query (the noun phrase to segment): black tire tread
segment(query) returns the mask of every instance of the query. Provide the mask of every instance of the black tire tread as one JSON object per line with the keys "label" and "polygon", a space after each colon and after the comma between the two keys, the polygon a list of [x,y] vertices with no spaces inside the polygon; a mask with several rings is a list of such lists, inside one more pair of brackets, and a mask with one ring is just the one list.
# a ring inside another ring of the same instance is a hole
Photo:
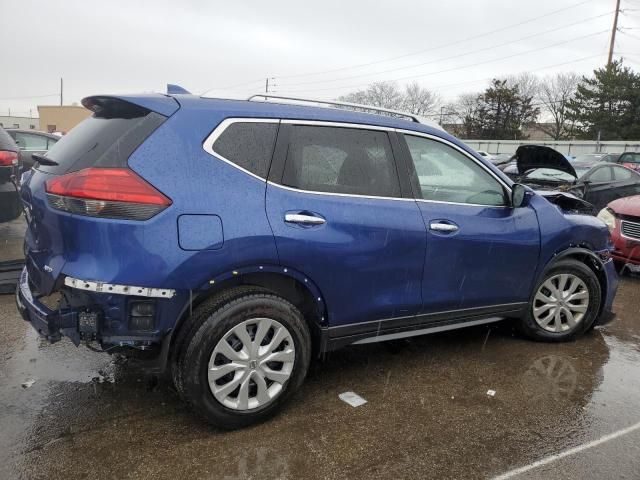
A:
{"label": "black tire tread", "polygon": [[[552,342],[566,342],[574,340],[591,329],[597,319],[602,298],[601,286],[594,272],[584,263],[574,259],[561,260],[549,267],[542,277],[541,281],[536,285],[531,295],[526,314],[523,317],[517,324],[519,331],[525,336],[535,341]],[[589,317],[583,320],[578,328],[566,334],[561,335],[549,333],[544,331],[538,326],[533,318],[531,306],[536,293],[539,287],[550,275],[555,274],[561,270],[579,270],[586,278],[587,287],[591,286],[591,290],[598,293],[590,298]]]}
{"label": "black tire tread", "polygon": [[[311,360],[311,337],[308,326],[301,312],[291,303],[285,299],[267,290],[257,292],[247,293],[239,297],[228,296],[224,298],[236,297],[224,304],[216,303],[220,307],[212,313],[210,308],[208,316],[203,312],[206,317],[195,330],[186,343],[182,354],[183,360],[179,365],[179,376],[184,399],[199,415],[213,425],[227,429],[233,429],[242,427],[265,420],[277,412],[279,408],[300,386],[303,382]],[[197,357],[201,352],[201,346],[206,344],[206,339],[211,335],[211,329],[230,319],[225,319],[225,314],[244,303],[248,304],[257,300],[264,302],[277,302],[281,307],[286,309],[293,319],[291,323],[292,335],[297,334],[302,339],[303,349],[297,357],[300,361],[299,368],[302,374],[293,374],[285,391],[272,403],[259,413],[247,415],[243,414],[229,415],[223,420],[213,418],[201,398],[192,396],[188,386],[198,383],[199,372],[194,368],[190,368],[196,361]]]}
{"label": "black tire tread", "polygon": [[261,287],[250,285],[242,285],[221,291],[213,295],[197,306],[192,315],[187,318],[184,325],[178,330],[176,338],[172,348],[171,357],[171,375],[175,389],[182,398],[186,400],[184,393],[184,384],[181,365],[184,360],[185,345],[188,345],[196,332],[207,318],[213,314],[224,305],[235,299],[248,295],[259,293],[273,293],[270,291]]}

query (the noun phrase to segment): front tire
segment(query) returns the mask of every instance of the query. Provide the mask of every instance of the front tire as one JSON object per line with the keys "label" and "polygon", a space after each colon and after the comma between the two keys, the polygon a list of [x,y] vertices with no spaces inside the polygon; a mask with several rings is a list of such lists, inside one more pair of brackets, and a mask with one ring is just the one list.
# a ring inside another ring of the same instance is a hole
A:
{"label": "front tire", "polygon": [[179,364],[183,393],[193,408],[213,425],[227,429],[241,428],[265,420],[275,414],[301,385],[306,375],[311,357],[311,338],[308,327],[302,315],[296,307],[276,295],[262,292],[243,296],[227,303],[212,312],[196,312],[207,317],[186,342],[183,358]]}
{"label": "front tire", "polygon": [[530,300],[526,314],[520,322],[520,329],[525,335],[534,340],[552,342],[560,342],[573,340],[590,329],[594,323],[600,310],[601,298],[601,291],[599,282],[593,271],[587,265],[575,260],[561,260],[546,271],[541,281],[536,287]]}

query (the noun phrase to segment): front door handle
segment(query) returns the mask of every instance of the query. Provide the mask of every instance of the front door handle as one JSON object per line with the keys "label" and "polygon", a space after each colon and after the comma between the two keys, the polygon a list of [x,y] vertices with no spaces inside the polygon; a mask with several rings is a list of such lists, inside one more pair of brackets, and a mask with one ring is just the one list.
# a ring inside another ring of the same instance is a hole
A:
{"label": "front door handle", "polygon": [[437,222],[431,222],[430,225],[430,230],[449,233],[454,232],[458,230],[458,226],[453,224],[445,223],[435,221]]}
{"label": "front door handle", "polygon": [[325,219],[321,217],[313,215],[300,213],[286,213],[285,216],[285,222],[290,223],[302,224],[309,225],[321,225],[326,223]]}

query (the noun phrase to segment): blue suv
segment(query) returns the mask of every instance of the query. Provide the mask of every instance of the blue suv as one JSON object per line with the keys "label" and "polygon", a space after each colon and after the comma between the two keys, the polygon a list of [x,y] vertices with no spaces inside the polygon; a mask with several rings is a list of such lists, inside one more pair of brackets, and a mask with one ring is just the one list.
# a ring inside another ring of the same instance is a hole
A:
{"label": "blue suv", "polygon": [[130,352],[152,360],[155,370],[169,372],[179,393],[211,423],[230,429],[260,421],[275,413],[301,385],[312,358],[343,346],[383,341],[510,319],[532,340],[568,341],[609,319],[617,284],[608,229],[599,219],[578,213],[570,196],[556,192],[547,199],[510,179],[457,139],[410,116],[365,113],[354,105],[311,106],[276,98],[238,101],[206,98],[184,93],[122,96],[92,96],[82,102],[94,114],[65,136],[22,177],[21,197],[29,226],[25,241],[26,264],[17,291],[17,305],[25,320],[52,343],[66,335],[77,345],[85,341],[110,352]]}

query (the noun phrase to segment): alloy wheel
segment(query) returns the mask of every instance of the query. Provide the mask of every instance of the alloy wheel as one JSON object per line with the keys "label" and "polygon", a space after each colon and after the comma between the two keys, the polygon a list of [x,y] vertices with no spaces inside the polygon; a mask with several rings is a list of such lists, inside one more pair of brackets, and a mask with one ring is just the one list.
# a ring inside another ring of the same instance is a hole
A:
{"label": "alloy wheel", "polygon": [[534,298],[533,307],[533,315],[536,323],[546,331],[554,333],[561,333],[569,331],[582,321],[589,307],[589,293],[586,283],[576,275],[570,274],[559,274],[550,277],[541,284]]}
{"label": "alloy wheel", "polygon": [[287,328],[277,321],[269,318],[258,318],[245,321],[235,326],[222,337],[212,352],[208,366],[208,380],[211,391],[216,399],[226,407],[236,410],[249,410],[264,406],[274,400],[282,391],[285,384],[292,374],[295,360],[295,347],[292,337]]}

